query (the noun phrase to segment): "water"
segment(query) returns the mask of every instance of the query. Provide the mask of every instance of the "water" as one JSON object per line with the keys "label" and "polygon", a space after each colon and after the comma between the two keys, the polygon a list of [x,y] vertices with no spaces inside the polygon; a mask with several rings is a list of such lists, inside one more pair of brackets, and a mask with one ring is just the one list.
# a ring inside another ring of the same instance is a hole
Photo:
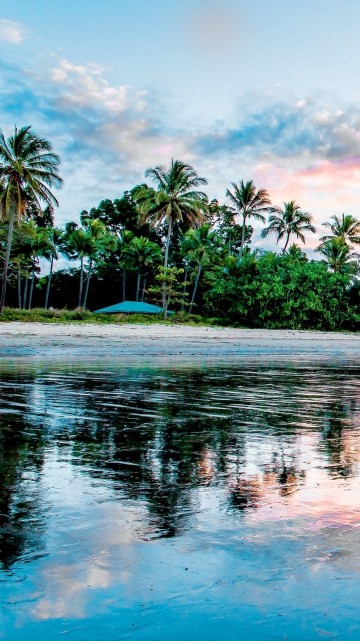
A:
{"label": "water", "polygon": [[0,635],[9,641],[82,640],[181,640],[185,639],[266,640],[360,639],[358,608],[360,593],[360,368],[353,364],[250,364],[243,362],[232,366],[162,367],[129,366],[92,363],[89,367],[14,363],[2,366],[0,380]]}

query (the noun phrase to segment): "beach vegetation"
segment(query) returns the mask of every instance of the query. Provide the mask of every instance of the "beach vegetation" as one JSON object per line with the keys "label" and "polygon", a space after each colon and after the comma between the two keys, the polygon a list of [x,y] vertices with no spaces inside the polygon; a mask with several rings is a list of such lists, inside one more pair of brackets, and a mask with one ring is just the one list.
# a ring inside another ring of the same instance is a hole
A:
{"label": "beach vegetation", "polygon": [[15,219],[20,223],[21,219],[27,212],[28,208],[32,208],[40,213],[42,204],[50,206],[57,206],[58,202],[52,190],[54,188],[60,188],[62,184],[62,179],[58,173],[60,161],[59,156],[53,152],[51,143],[45,139],[40,137],[32,130],[31,126],[26,126],[19,129],[15,126],[13,135],[7,138],[1,130],[0,135],[0,218],[7,223],[7,234],[5,246],[0,301],[0,315],[4,309],[9,265]]}
{"label": "beach vegetation", "polygon": [[[268,191],[262,186],[256,187],[253,180],[234,180],[224,194],[224,202],[209,198],[203,189],[208,182],[192,166],[174,158],[169,165],[146,169],[144,178],[152,182],[136,185],[113,200],[104,197],[98,205],[80,212],[76,220],[70,220],[61,228],[55,224],[55,207],[58,203],[51,190],[63,184],[59,175],[60,158],[53,152],[51,143],[37,136],[30,127],[22,127],[6,140],[3,133],[0,138],[0,260],[3,264],[2,320],[37,320],[41,322],[94,322],[98,323],[135,322],[159,322],[159,317],[112,315],[96,315],[92,311],[126,300],[144,301],[160,305],[163,310],[163,321],[173,323],[196,323],[253,327],[357,331],[360,326],[360,286],[359,269],[360,221],[349,213],[333,214],[324,223],[318,246],[307,251],[306,244],[316,231],[312,215],[293,200],[278,206],[272,202]],[[276,240],[273,248],[260,239]]]}

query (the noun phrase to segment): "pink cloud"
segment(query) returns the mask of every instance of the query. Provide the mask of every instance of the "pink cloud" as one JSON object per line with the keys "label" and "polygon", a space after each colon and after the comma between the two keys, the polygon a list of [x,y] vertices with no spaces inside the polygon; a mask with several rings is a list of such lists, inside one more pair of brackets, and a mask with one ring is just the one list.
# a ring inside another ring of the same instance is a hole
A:
{"label": "pink cloud", "polygon": [[[320,225],[332,215],[347,212],[360,217],[360,157],[347,158],[336,162],[324,161],[305,167],[293,168],[270,163],[257,164],[254,168],[254,177],[257,186],[267,188],[273,201],[277,205],[290,200],[294,200],[313,215],[315,225]],[[309,245],[316,245],[317,241],[315,238],[309,239]]]}

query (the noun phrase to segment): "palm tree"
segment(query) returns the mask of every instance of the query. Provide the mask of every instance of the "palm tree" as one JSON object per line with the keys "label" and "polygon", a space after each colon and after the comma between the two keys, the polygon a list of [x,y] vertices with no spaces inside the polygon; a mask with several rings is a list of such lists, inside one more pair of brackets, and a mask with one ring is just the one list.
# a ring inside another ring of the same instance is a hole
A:
{"label": "palm tree", "polygon": [[245,183],[242,179],[238,185],[234,182],[230,183],[234,191],[226,190],[226,195],[229,199],[235,212],[242,217],[242,232],[241,243],[238,257],[240,262],[242,257],[245,241],[247,227],[246,222],[251,218],[265,223],[265,218],[262,213],[272,211],[270,198],[267,190],[263,189],[257,190],[252,180]]}
{"label": "palm tree", "polygon": [[325,236],[320,239],[322,242],[326,242],[334,237],[339,238],[343,238],[346,243],[353,244],[360,244],[360,221],[351,215],[342,213],[341,217],[335,215],[330,218],[330,222],[323,223],[323,226],[329,228],[331,231],[331,235]]}
{"label": "palm tree", "polygon": [[127,230],[123,230],[120,236],[117,241],[117,250],[116,254],[119,258],[119,264],[122,270],[122,297],[123,301],[126,301],[126,280],[127,272],[132,265],[132,259],[130,247],[134,236],[133,232]]}
{"label": "palm tree", "polygon": [[[32,253],[32,249],[31,242],[34,235],[34,225],[33,221],[26,221],[16,228],[14,230],[12,241],[12,258],[11,262],[13,269],[16,269],[17,273],[18,305],[19,309],[24,308],[25,310],[27,303],[27,294],[32,265],[31,257]],[[23,297],[22,294],[22,281],[24,277],[24,286]]]}
{"label": "palm tree", "polygon": [[[199,186],[207,184],[207,180],[197,174],[193,167],[178,160],[172,160],[169,168],[158,167],[146,169],[145,175],[153,180],[157,186],[157,190],[141,185],[134,195],[139,207],[140,216],[143,221],[148,218],[155,226],[166,221],[167,229],[164,257],[164,266],[165,274],[168,267],[170,242],[174,224],[181,223],[194,226],[202,222],[207,203],[207,194],[197,190]],[[167,314],[167,305],[166,282],[165,279],[162,284],[162,303],[165,319]]]}
{"label": "palm tree", "polygon": [[3,312],[5,301],[7,279],[14,224],[16,216],[20,219],[24,215],[28,203],[30,199],[38,204],[40,210],[40,200],[49,205],[59,205],[51,190],[54,187],[61,188],[62,180],[58,173],[60,159],[52,150],[52,145],[46,140],[38,136],[32,131],[30,125],[20,129],[16,127],[13,135],[6,139],[4,133],[0,130],[0,218],[4,217],[9,220],[6,250],[5,255],[0,302],[0,313]]}
{"label": "palm tree", "polygon": [[316,250],[324,255],[327,263],[332,271],[340,273],[354,273],[358,270],[358,265],[356,261],[359,255],[351,251],[344,238],[334,236],[319,246]]}
{"label": "palm tree", "polygon": [[196,295],[201,274],[205,266],[209,264],[211,260],[211,255],[213,255],[216,244],[216,233],[212,231],[209,224],[205,224],[195,230],[191,230],[186,234],[190,247],[190,260],[196,262],[197,265],[195,281],[189,308],[189,312],[191,314]]}
{"label": "palm tree", "polygon": [[303,232],[308,231],[315,233],[316,230],[311,223],[312,221],[312,216],[308,213],[302,211],[299,205],[297,205],[295,201],[284,203],[284,208],[273,208],[271,215],[269,217],[269,225],[261,233],[262,238],[266,237],[271,233],[275,233],[277,236],[277,244],[284,236],[286,240],[283,249],[284,253],[287,249],[291,235],[295,235],[299,239],[305,244],[305,238]]}
{"label": "palm tree", "polygon": [[82,306],[86,309],[89,289],[93,266],[93,262],[110,247],[115,247],[116,239],[114,235],[107,232],[105,224],[98,219],[91,220],[86,218],[83,222],[89,238],[89,242],[93,244],[93,250],[88,255],[89,260],[88,269],[88,273],[86,282],[84,298]]}
{"label": "palm tree", "polygon": [[142,275],[144,278],[143,290],[142,298],[143,300],[146,283],[146,270],[148,267],[157,263],[161,260],[161,251],[159,246],[145,237],[134,237],[131,242],[128,248],[128,256],[136,267],[138,272],[136,294],[136,301],[139,301],[140,284]]}
{"label": "palm tree", "polygon": [[181,310],[184,311],[185,307],[185,300],[187,296],[187,287],[189,283],[188,280],[189,272],[191,267],[193,244],[193,239],[189,236],[189,232],[181,235],[180,242],[180,250],[182,257],[182,261],[185,269],[184,270],[183,288],[182,293]]}
{"label": "palm tree", "polygon": [[30,310],[32,306],[33,292],[34,291],[35,275],[36,269],[39,263],[39,257],[50,259],[53,249],[53,248],[49,240],[48,231],[46,228],[39,228],[33,225],[33,235],[30,239],[32,267],[28,309]]}
{"label": "palm tree", "polygon": [[84,273],[84,259],[87,257],[92,257],[96,251],[96,247],[94,239],[88,234],[87,230],[77,226],[69,235],[67,239],[67,245],[66,254],[70,260],[80,259],[80,280],[79,285],[78,308],[82,307]]}
{"label": "palm tree", "polygon": [[47,285],[45,299],[45,309],[48,309],[51,282],[52,278],[54,262],[56,260],[58,260],[58,252],[65,251],[65,237],[64,233],[61,229],[57,227],[53,227],[48,230],[48,240],[50,244],[51,249],[50,260],[50,270],[47,281]]}

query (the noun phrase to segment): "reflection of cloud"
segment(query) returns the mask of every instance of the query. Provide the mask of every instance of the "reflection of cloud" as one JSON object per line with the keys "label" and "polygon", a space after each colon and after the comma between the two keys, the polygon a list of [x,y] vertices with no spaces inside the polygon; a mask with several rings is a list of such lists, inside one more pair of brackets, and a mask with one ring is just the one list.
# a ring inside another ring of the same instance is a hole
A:
{"label": "reflection of cloud", "polygon": [[0,20],[0,41],[6,42],[14,44],[21,44],[23,40],[24,36],[24,31],[22,25],[17,22],[12,21],[4,19]]}
{"label": "reflection of cloud", "polygon": [[72,520],[73,529],[60,529],[62,545],[51,557],[51,561],[44,559],[41,574],[44,595],[39,598],[32,609],[32,619],[43,620],[65,618],[81,619],[87,616],[87,607],[93,590],[110,590],[112,586],[125,585],[131,580],[136,557],[132,547],[143,536],[146,523],[145,515],[141,504],[127,511],[121,504],[110,503],[91,506],[91,516],[87,510],[85,497],[87,493],[96,494],[96,490],[88,479],[76,477],[70,466],[63,466],[53,462],[46,468],[49,478],[50,492],[53,491],[53,483],[56,479],[57,491],[61,484],[62,492],[61,496],[63,508],[77,514],[77,527]]}

